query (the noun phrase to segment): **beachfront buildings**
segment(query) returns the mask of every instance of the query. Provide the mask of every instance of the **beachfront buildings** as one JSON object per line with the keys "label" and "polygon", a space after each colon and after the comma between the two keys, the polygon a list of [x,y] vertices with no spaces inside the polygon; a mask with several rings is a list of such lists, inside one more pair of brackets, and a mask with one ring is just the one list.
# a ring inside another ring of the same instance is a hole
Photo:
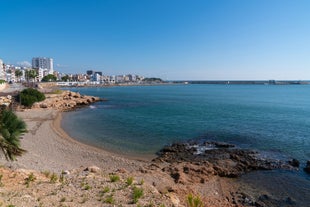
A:
{"label": "beachfront buildings", "polygon": [[125,84],[138,84],[143,83],[144,76],[130,74],[124,75],[106,75],[102,73],[104,72],[92,70],[87,70],[86,73],[80,74],[72,74],[60,73],[54,70],[53,65],[53,58],[37,57],[32,58],[32,69],[28,63],[26,67],[19,65],[21,66],[16,66],[9,64],[5,64],[0,58],[0,79],[7,81],[8,83],[13,82],[25,82],[29,80],[29,77],[26,77],[26,71],[33,69],[35,69],[37,73],[37,77],[31,81],[40,82],[45,75],[51,74],[55,75],[58,81],[70,82],[79,83],[82,85],[88,85],[86,84],[95,85],[102,85]]}

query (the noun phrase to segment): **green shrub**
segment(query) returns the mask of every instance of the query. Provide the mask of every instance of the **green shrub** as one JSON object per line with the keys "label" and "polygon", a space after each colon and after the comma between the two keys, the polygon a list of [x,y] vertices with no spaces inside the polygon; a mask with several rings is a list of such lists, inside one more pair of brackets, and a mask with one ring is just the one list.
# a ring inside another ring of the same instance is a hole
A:
{"label": "green shrub", "polygon": [[126,181],[127,186],[133,185],[132,184],[134,179],[132,178],[134,177],[128,177]]}
{"label": "green shrub", "polygon": [[108,196],[107,196],[105,200],[103,201],[106,203],[110,204],[114,204],[115,202],[114,197],[113,199],[113,194],[112,194]]}
{"label": "green shrub", "polygon": [[116,182],[120,180],[120,177],[117,175],[110,175],[110,181],[112,182]]}
{"label": "green shrub", "polygon": [[102,189],[104,190],[99,191],[99,196],[102,197],[107,193],[110,192],[110,188],[107,186]]}
{"label": "green shrub", "polygon": [[25,106],[30,107],[36,102],[39,102],[45,100],[45,95],[37,90],[32,88],[27,88],[20,92],[20,93],[17,98],[20,103]]}
{"label": "green shrub", "polygon": [[134,187],[133,190],[133,203],[137,203],[139,198],[141,198],[143,195],[143,189],[141,188]]}
{"label": "green shrub", "polygon": [[200,197],[198,196],[194,196],[191,194],[190,193],[187,197],[187,203],[189,207],[202,207],[204,206],[202,201]]}
{"label": "green shrub", "polygon": [[56,183],[58,181],[58,177],[56,173],[53,173],[50,178],[50,183]]}

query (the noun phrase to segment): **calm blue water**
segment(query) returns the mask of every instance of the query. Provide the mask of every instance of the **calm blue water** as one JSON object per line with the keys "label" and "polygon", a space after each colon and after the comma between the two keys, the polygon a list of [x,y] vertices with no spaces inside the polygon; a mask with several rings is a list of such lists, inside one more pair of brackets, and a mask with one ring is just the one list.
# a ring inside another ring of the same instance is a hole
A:
{"label": "calm blue water", "polygon": [[310,85],[286,85],[282,86],[272,85],[173,85],[171,86],[143,86],[96,88],[69,88],[84,94],[93,95],[108,99],[110,101],[93,104],[93,106],[66,113],[63,120],[63,127],[70,135],[81,141],[114,151],[118,151],[127,154],[154,154],[165,145],[177,141],[204,137],[221,141],[229,141],[243,147],[253,148],[296,158],[304,161],[310,159]]}
{"label": "calm blue water", "polygon": [[302,168],[310,157],[310,85],[172,85],[170,86],[143,86],[96,88],[70,88],[70,90],[78,91],[82,94],[98,96],[110,100],[106,102],[97,103],[92,106],[65,113],[62,124],[65,130],[73,137],[83,142],[121,153],[141,156],[153,155],[164,146],[175,141],[203,138],[234,143],[241,147],[257,149],[271,156],[284,159],[295,158],[301,161],[301,170],[296,172],[288,172],[262,171],[246,174],[239,179],[240,183],[245,183],[246,192],[257,191],[257,195],[268,193],[273,198],[284,201],[289,197],[295,202],[296,206],[310,206],[310,176],[303,172]]}

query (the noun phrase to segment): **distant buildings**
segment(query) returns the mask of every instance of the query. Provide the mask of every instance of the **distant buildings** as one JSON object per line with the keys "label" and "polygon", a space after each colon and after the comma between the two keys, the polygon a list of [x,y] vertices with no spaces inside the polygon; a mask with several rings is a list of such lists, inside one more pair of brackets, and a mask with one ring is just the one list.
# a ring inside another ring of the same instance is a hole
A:
{"label": "distant buildings", "polygon": [[[81,85],[103,85],[126,84],[138,84],[143,83],[144,76],[130,74],[124,75],[107,75],[100,71],[91,70],[87,70],[86,73],[76,74],[67,74],[54,71],[53,64],[53,59],[44,57],[33,57],[32,60],[32,68],[28,67],[22,67],[16,66],[9,64],[5,64],[0,58],[0,79],[4,80],[8,82],[23,82],[30,81],[41,82],[44,76],[51,74],[55,75],[59,83],[66,85],[65,82],[70,83]],[[32,69],[36,70],[37,74],[37,77],[33,78],[26,77],[26,72]]]}
{"label": "distant buildings", "polygon": [[6,79],[5,74],[4,68],[4,64],[2,59],[0,59],[0,80],[5,80]]}
{"label": "distant buildings", "polygon": [[32,68],[38,70],[38,75],[39,75],[38,79],[40,80],[45,76],[49,74],[54,74],[53,64],[53,60],[52,58],[40,57],[35,57],[33,58],[32,59]]}

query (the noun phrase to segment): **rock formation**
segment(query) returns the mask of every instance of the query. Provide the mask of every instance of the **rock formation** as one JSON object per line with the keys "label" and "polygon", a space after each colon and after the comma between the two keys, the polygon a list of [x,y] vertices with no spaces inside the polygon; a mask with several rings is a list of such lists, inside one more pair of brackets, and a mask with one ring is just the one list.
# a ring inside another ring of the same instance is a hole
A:
{"label": "rock formation", "polygon": [[232,145],[224,143],[210,142],[206,142],[201,144],[176,143],[170,146],[164,148],[159,152],[159,156],[152,161],[158,163],[169,163],[162,170],[170,175],[174,179],[176,183],[188,183],[186,182],[204,183],[212,175],[217,175],[223,177],[237,177],[247,172],[255,170],[289,169],[297,169],[297,160],[295,160],[288,162],[272,159],[265,158],[259,154],[259,152],[252,150],[242,149],[236,148]]}
{"label": "rock formation", "polygon": [[95,102],[101,101],[102,100],[98,97],[82,95],[77,92],[67,91],[65,91],[60,94],[45,94],[46,98],[44,101],[35,103],[32,107],[33,108],[51,108],[56,109],[61,111],[65,111],[75,109],[75,108],[83,106],[88,105]]}

